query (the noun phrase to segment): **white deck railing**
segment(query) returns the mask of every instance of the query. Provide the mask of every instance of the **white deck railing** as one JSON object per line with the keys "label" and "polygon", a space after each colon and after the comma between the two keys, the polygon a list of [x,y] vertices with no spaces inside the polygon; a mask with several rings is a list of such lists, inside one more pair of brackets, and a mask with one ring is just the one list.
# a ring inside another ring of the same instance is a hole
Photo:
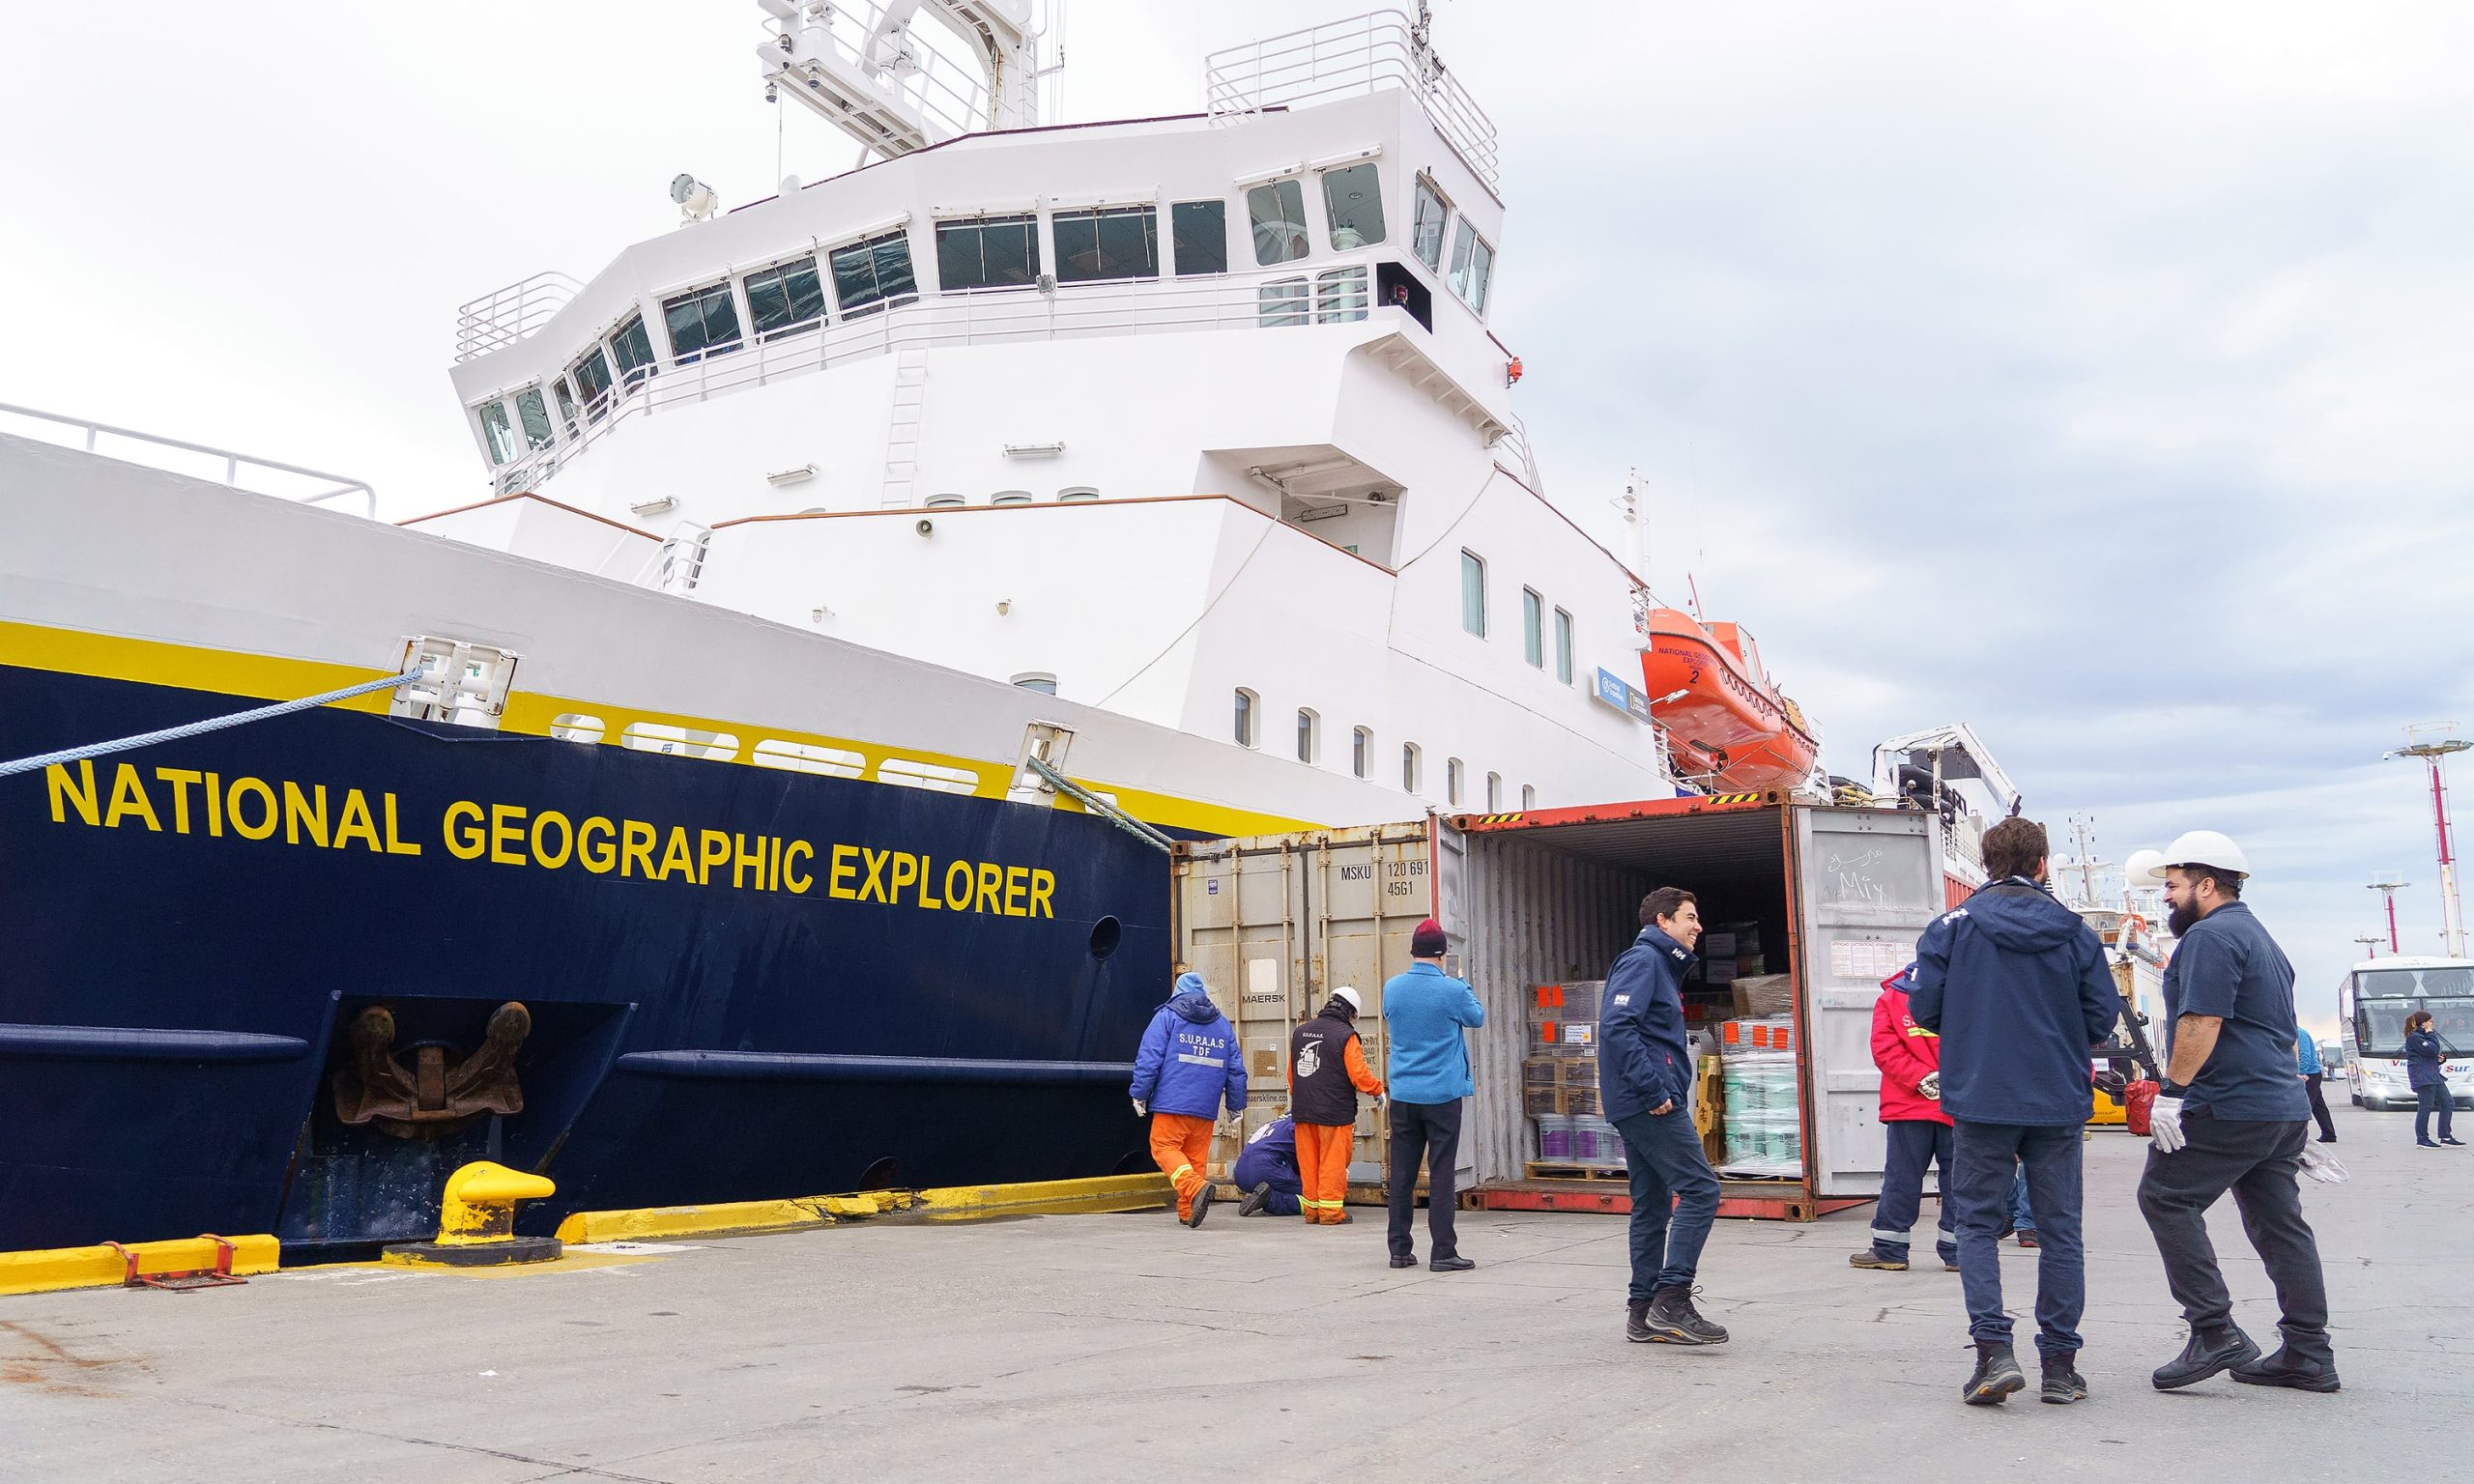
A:
{"label": "white deck railing", "polygon": [[1363,322],[1373,313],[1370,263],[1318,264],[1310,271],[1060,285],[1053,293],[1023,287],[928,295],[829,323],[819,321],[773,330],[728,350],[663,357],[629,373],[583,410],[556,440],[501,467],[494,477],[502,495],[535,488],[623,421],[679,405],[897,351],[1092,337],[1279,328]]}
{"label": "white deck railing", "polygon": [[[375,493],[365,482],[269,459],[15,405],[0,404],[0,431],[10,431],[7,417],[26,418],[44,426],[21,431],[38,441],[69,446],[56,433],[67,428],[86,452],[217,482],[236,489],[311,504],[358,496],[363,503],[363,515],[375,517]],[[281,488],[261,488],[258,483],[243,482],[245,471],[252,475],[274,474]],[[196,460],[166,459],[165,452],[199,456]],[[216,463],[222,468],[219,478],[211,471]]]}
{"label": "white deck railing", "polygon": [[455,361],[461,363],[516,344],[541,329],[584,287],[568,274],[546,270],[460,305],[457,312]]}
{"label": "white deck railing", "polygon": [[1444,138],[1492,192],[1498,189],[1500,164],[1495,126],[1426,43],[1420,24],[1400,11],[1384,9],[1213,52],[1205,60],[1204,87],[1207,110],[1216,122],[1280,105],[1308,104],[1396,87],[1415,95]]}

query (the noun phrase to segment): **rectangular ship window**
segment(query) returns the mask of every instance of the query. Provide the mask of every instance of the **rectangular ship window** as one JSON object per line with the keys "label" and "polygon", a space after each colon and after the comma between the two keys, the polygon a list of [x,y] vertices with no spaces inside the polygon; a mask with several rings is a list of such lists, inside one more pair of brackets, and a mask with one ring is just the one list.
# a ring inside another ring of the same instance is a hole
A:
{"label": "rectangular ship window", "polygon": [[1413,227],[1413,249],[1417,257],[1430,270],[1440,272],[1449,204],[1430,181],[1422,175],[1417,179]]}
{"label": "rectangular ship window", "polygon": [[735,304],[727,282],[670,298],[663,304],[666,328],[672,343],[673,358],[680,365],[691,364],[708,355],[722,355],[740,349],[740,334]]}
{"label": "rectangular ship window", "polygon": [[1248,191],[1248,205],[1256,259],[1259,266],[1271,266],[1307,257],[1310,248],[1310,237],[1306,220],[1302,184],[1294,178],[1255,186]]}
{"label": "rectangular ship window", "polygon": [[529,447],[536,449],[549,445],[553,441],[553,432],[540,387],[536,385],[520,390],[515,400],[518,414]]}
{"label": "rectangular ship window", "polygon": [[939,289],[948,292],[964,289],[1026,286],[1035,282],[1041,271],[1036,215],[1026,214],[940,222],[935,226]]}
{"label": "rectangular ship window", "polygon": [[631,389],[657,372],[647,331],[642,314],[632,315],[613,332],[610,341],[623,382]]}
{"label": "rectangular ship window", "polygon": [[1464,215],[1456,235],[1448,284],[1453,293],[1482,317],[1485,309],[1490,284],[1493,250],[1475,231]]}
{"label": "rectangular ship window", "polygon": [[476,409],[491,461],[495,465],[503,465],[508,462],[516,452],[511,426],[504,405],[497,400],[481,405]]}
{"label": "rectangular ship window", "polygon": [[1155,277],[1159,274],[1156,210],[1147,207],[1056,213],[1051,217],[1056,256],[1056,274],[1060,283]]}
{"label": "rectangular ship window", "polygon": [[1336,252],[1382,243],[1387,237],[1376,163],[1369,161],[1325,172],[1322,176],[1331,243]]}
{"label": "rectangular ship window", "polygon": [[1176,275],[1189,276],[1223,273],[1227,271],[1227,243],[1224,201],[1218,200],[1177,202],[1171,206],[1171,227]]}
{"label": "rectangular ship window", "polygon": [[584,402],[589,418],[597,422],[609,412],[609,400],[605,395],[611,385],[607,358],[597,345],[569,368],[568,376]]}
{"label": "rectangular ship window", "polygon": [[772,339],[816,328],[825,316],[824,297],[815,259],[811,255],[747,276],[744,283],[751,321],[761,339]]}
{"label": "rectangular ship window", "polygon": [[888,303],[908,302],[915,299],[916,284],[906,231],[897,230],[833,250],[829,258],[835,293],[846,318],[862,311],[872,313]]}

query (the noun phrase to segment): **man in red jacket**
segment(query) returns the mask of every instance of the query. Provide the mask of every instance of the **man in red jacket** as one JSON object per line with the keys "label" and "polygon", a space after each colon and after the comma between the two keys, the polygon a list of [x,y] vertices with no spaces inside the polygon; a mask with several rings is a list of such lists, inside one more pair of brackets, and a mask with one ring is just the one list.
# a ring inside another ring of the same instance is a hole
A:
{"label": "man in red jacket", "polygon": [[1954,1145],[1953,1120],[1940,1105],[1940,1042],[1936,1034],[1917,1025],[1910,1013],[1908,988],[1915,967],[1912,964],[1884,983],[1875,1009],[1871,1043],[1874,1060],[1881,1072],[1880,1115],[1887,1129],[1887,1150],[1883,1185],[1871,1233],[1872,1246],[1850,1257],[1852,1267],[1901,1271],[1909,1269],[1910,1232],[1919,1213],[1927,1163],[1937,1166],[1944,1194],[1940,1201],[1938,1252],[1946,1270],[1958,1270],[1953,1213],[1948,1194]]}

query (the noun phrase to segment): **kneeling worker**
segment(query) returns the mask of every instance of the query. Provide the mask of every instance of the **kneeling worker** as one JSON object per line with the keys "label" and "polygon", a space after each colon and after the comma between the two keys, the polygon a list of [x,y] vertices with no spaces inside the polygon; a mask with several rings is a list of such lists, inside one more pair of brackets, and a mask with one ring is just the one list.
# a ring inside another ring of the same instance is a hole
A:
{"label": "kneeling worker", "polygon": [[1296,1152],[1296,1139],[1293,1119],[1285,1114],[1262,1126],[1249,1136],[1231,1173],[1233,1182],[1246,1192],[1238,1210],[1241,1216],[1271,1215],[1291,1216],[1300,1214],[1303,1186]]}
{"label": "kneeling worker", "polygon": [[1310,1224],[1344,1224],[1354,1219],[1345,1212],[1346,1173],[1353,1140],[1358,1093],[1381,1097],[1384,1086],[1367,1066],[1354,1020],[1361,1007],[1358,991],[1346,985],[1338,987],[1317,1014],[1292,1032],[1289,1064],[1291,1109],[1299,1167],[1304,1187],[1301,1199],[1304,1219]]}
{"label": "kneeling worker", "polygon": [[1177,1217],[1189,1227],[1199,1227],[1213,1199],[1213,1188],[1203,1173],[1217,1118],[1223,1102],[1230,1113],[1241,1117],[1247,1101],[1247,1079],[1234,1029],[1210,998],[1200,974],[1190,972],[1178,976],[1171,998],[1155,1013],[1140,1043],[1129,1091],[1135,1112],[1151,1120],[1149,1144],[1154,1159],[1175,1185]]}

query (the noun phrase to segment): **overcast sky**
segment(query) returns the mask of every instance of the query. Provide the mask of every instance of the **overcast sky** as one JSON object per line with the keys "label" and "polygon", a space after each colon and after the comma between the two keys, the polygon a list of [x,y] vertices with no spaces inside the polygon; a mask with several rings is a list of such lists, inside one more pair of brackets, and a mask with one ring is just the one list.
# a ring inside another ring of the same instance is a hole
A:
{"label": "overcast sky", "polygon": [[[2252,855],[2255,903],[2296,961],[2307,1017],[2328,1023],[2335,981],[2378,915],[2371,874],[2400,867],[2407,949],[2437,951],[2433,843],[2420,768],[2381,758],[2409,722],[2474,718],[2468,653],[2474,469],[2474,8],[2460,4],[1572,4],[1443,0],[1436,43],[1501,128],[1509,219],[1493,323],[1529,367],[1518,395],[1553,496],[1601,531],[1629,465],[1651,492],[1654,585],[1754,630],[1772,670],[1823,727],[1833,770],[1863,775],[1873,741],[1947,720],[1972,722],[2049,825],[2090,813],[2108,860],[2195,826],[2228,830]],[[455,304],[543,267],[588,277],[626,243],[669,229],[668,180],[692,170],[733,204],[772,193],[778,134],[757,76],[758,8],[733,0],[353,7],[256,0],[245,7],[10,6],[1,12],[0,265],[17,347],[0,365],[0,396],[362,476],[403,514],[485,493],[446,376]],[[1072,0],[1069,119],[1191,111],[1204,50],[1355,10],[1354,5]],[[793,117],[779,145],[786,169],[814,181],[852,163],[840,135]]]}

